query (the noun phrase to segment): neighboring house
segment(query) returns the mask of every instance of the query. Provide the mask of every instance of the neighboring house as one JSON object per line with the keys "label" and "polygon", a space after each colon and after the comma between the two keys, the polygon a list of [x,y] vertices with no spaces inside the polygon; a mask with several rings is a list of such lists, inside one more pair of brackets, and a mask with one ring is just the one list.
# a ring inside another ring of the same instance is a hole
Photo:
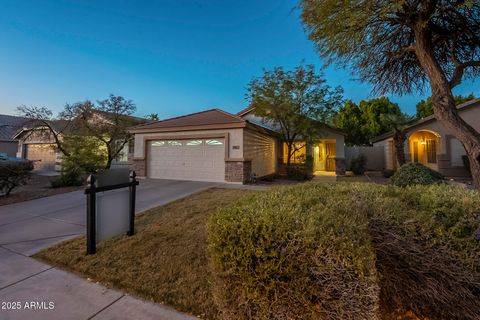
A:
{"label": "neighboring house", "polygon": [[[19,129],[13,137],[18,140],[17,156],[33,161],[34,166],[34,170],[57,171],[61,171],[62,153],[57,147],[53,134],[47,128],[35,125],[34,121],[29,120],[20,130]],[[129,167],[130,165],[128,154],[133,152],[133,141],[129,144],[124,145],[123,149],[112,164],[112,168],[121,167]],[[49,122],[51,127],[55,130],[61,140],[63,134],[75,135],[75,129],[68,125],[68,122],[64,120],[54,120]],[[145,119],[134,117],[129,117],[137,123],[145,121]]]}
{"label": "neighboring house", "polygon": [[18,141],[14,138],[15,134],[23,125],[27,120],[26,118],[8,115],[0,115],[0,154],[7,154],[7,156],[14,157],[16,156],[18,147]]}
{"label": "neighboring house", "polygon": [[[462,144],[432,115],[424,118],[407,127],[407,139],[405,143],[405,153],[407,162],[414,162],[423,164],[428,167],[437,171],[448,177],[465,177],[470,176],[464,160],[466,152]],[[478,131],[480,131],[480,99],[474,99],[457,106],[459,114],[465,121]],[[388,133],[374,139],[372,142],[374,146],[383,146],[385,153],[385,169],[395,169],[398,167],[393,140],[393,133]]]}
{"label": "neighboring house", "polygon": [[[272,175],[278,172],[284,164],[285,160],[284,144],[279,135],[272,126],[267,125],[254,115],[253,109],[247,109],[235,115],[219,109],[213,109],[205,111],[131,127],[129,131],[135,135],[135,142],[133,160],[135,170],[140,177],[188,180],[242,183],[248,182],[253,176],[260,177]],[[344,173],[344,138],[343,133],[335,129],[325,127],[326,134],[324,139],[312,146],[302,147],[296,152],[293,162],[299,162],[302,158],[302,153],[316,155],[315,170],[329,170]],[[297,141],[300,148],[302,141]]]}

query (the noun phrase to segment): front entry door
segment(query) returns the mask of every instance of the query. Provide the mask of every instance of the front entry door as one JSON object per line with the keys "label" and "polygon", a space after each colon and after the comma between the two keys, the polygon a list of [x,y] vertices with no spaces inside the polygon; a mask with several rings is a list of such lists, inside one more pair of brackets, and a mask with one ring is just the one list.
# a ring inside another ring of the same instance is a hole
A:
{"label": "front entry door", "polygon": [[335,166],[336,148],[336,143],[334,142],[326,142],[326,171],[335,171]]}

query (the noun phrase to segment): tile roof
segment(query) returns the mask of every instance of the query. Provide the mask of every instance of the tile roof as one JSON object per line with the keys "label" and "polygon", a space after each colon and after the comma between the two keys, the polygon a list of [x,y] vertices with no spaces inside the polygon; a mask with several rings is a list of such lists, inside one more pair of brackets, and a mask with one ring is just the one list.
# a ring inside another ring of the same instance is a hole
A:
{"label": "tile roof", "polygon": [[213,109],[204,111],[185,115],[168,119],[141,124],[136,126],[130,127],[130,129],[146,129],[169,128],[176,127],[197,126],[217,124],[222,124],[245,123],[245,120],[237,116],[222,110],[218,109]]}
{"label": "tile roof", "polygon": [[28,119],[22,117],[7,115],[0,114],[0,140],[13,140],[13,137],[15,134],[23,125]]}
{"label": "tile roof", "polygon": [[[470,100],[463,103],[459,104],[456,106],[457,110],[461,111],[470,107],[480,106],[479,101],[480,103],[480,98],[477,98]],[[427,122],[436,120],[435,116],[433,115],[429,115],[431,116],[428,116],[412,122],[413,123],[409,125],[404,129],[408,130],[417,126],[421,124],[423,124]],[[376,137],[369,142],[373,143],[389,138],[393,136],[393,131],[392,131],[385,133]]]}

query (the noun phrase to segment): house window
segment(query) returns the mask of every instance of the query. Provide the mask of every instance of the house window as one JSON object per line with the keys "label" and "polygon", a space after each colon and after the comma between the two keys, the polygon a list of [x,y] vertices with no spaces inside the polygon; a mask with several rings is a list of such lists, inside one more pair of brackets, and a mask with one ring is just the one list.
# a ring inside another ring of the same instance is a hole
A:
{"label": "house window", "polygon": [[116,155],[115,160],[117,162],[128,162],[128,157],[129,145],[128,141],[126,144],[123,140],[118,140],[115,142],[116,148],[116,150],[120,150],[118,154]]}
{"label": "house window", "polygon": [[[292,153],[291,158],[290,160],[291,164],[301,164],[305,161],[306,155],[306,143],[304,142],[294,142],[292,146]],[[283,157],[284,164],[286,164],[288,159],[288,147],[286,143],[284,143],[284,159]]]}
{"label": "house window", "polygon": [[435,163],[437,162],[436,153],[436,141],[434,140],[427,140],[426,142],[427,160],[428,163]]}

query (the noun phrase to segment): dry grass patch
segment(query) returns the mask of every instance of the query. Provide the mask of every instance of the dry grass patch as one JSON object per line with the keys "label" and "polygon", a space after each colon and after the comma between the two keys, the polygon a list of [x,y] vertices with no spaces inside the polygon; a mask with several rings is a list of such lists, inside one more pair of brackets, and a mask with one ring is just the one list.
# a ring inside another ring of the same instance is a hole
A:
{"label": "dry grass patch", "polygon": [[85,256],[85,237],[77,238],[41,252],[35,256],[39,259],[89,277],[96,281],[112,286],[153,301],[169,305],[182,311],[206,318],[216,318],[217,311],[212,302],[213,298],[209,281],[209,271],[206,248],[206,222],[210,214],[218,208],[226,205],[253,191],[229,189],[211,189],[151,210],[138,217],[136,223],[137,231],[134,237],[123,237],[106,242],[98,247],[97,255]]}

